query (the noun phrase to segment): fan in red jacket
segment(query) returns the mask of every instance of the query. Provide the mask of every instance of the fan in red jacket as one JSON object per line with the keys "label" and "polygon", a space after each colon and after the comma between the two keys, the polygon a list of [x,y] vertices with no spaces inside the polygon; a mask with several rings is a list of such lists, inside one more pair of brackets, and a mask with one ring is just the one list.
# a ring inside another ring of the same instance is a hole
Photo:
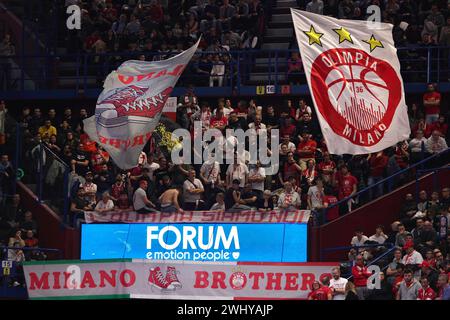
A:
{"label": "fan in red jacket", "polygon": [[359,254],[356,258],[356,265],[352,267],[352,273],[354,281],[355,287],[367,287],[367,280],[372,274],[372,273],[368,271],[367,267],[364,264],[363,257]]}
{"label": "fan in red jacket", "polygon": [[436,296],[436,294],[434,290],[429,286],[429,282],[427,278],[422,278],[420,281],[420,282],[422,286],[423,287],[418,290],[417,300],[435,300]]}

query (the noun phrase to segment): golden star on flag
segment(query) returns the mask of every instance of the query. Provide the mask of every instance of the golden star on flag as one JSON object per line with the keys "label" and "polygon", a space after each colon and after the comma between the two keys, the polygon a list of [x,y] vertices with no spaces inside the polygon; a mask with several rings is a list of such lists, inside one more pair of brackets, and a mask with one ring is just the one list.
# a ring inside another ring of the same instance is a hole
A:
{"label": "golden star on flag", "polygon": [[311,26],[309,31],[303,31],[309,38],[309,45],[316,44],[317,44],[320,46],[322,46],[320,39],[323,35],[323,33],[320,33],[316,32],[316,31],[312,25]]}
{"label": "golden star on flag", "polygon": [[344,28],[342,27],[338,29],[333,29],[333,31],[337,33],[339,36],[339,44],[345,41],[350,41],[348,42],[353,43],[350,32],[349,32]]}
{"label": "golden star on flag", "polygon": [[372,52],[375,48],[380,47],[380,48],[384,48],[383,43],[382,45],[381,41],[376,39],[372,33],[370,40],[363,40],[363,42],[365,42],[369,44],[370,46],[370,52]]}

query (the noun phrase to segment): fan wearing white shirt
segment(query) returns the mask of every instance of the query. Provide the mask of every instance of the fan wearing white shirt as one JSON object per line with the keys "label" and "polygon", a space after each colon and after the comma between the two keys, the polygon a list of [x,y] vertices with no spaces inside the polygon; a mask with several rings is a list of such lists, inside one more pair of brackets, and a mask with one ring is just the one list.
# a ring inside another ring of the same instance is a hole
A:
{"label": "fan wearing white shirt", "polygon": [[316,185],[309,187],[308,194],[307,192],[308,200],[307,198],[308,204],[308,209],[311,210],[321,209],[323,206],[324,190],[323,183],[321,179],[317,179],[316,181]]}
{"label": "fan wearing white shirt", "polygon": [[411,267],[414,271],[414,277],[416,278],[420,278],[421,272],[421,270],[419,266],[421,265],[423,261],[423,257],[422,256],[419,252],[414,249],[414,244],[412,240],[408,240],[403,247],[403,248],[406,252],[402,259],[402,263],[407,267]]}
{"label": "fan wearing white shirt", "polygon": [[351,242],[351,246],[363,246],[365,242],[365,241],[369,240],[369,238],[363,234],[363,233],[360,229],[355,232],[355,236],[352,238]]}
{"label": "fan wearing white shirt", "polygon": [[282,140],[282,142],[279,147],[281,150],[281,145],[284,144],[286,144],[288,148],[289,151],[295,153],[297,148],[296,149],[296,145],[290,141],[290,136],[288,135],[286,135],[281,138]]}
{"label": "fan wearing white shirt", "polygon": [[434,130],[432,134],[427,140],[425,144],[426,148],[429,153],[436,154],[441,152],[447,149],[448,147],[445,139],[443,138],[438,130]]}
{"label": "fan wearing white shirt", "polygon": [[212,187],[213,189],[215,184],[217,186],[220,182],[220,166],[219,162],[215,160],[214,155],[211,155],[208,160],[205,161],[202,165],[200,171],[200,180],[201,178],[203,184],[206,185],[211,185],[211,189]]}
{"label": "fan wearing white shirt", "polygon": [[104,192],[102,195],[102,199],[98,202],[95,208],[95,211],[101,213],[102,213],[113,210],[114,208],[114,204],[110,197],[109,193],[108,192]]}
{"label": "fan wearing white shirt", "polygon": [[216,194],[216,203],[214,203],[210,209],[210,211],[223,212],[225,211],[225,204],[224,199],[225,197],[224,193],[220,192]]}
{"label": "fan wearing white shirt", "polygon": [[288,181],[284,183],[284,190],[280,195],[278,201],[278,206],[280,209],[287,210],[295,210],[300,208],[301,203],[301,199],[299,194],[293,190],[293,188],[292,184]]}
{"label": "fan wearing white shirt", "polygon": [[215,55],[213,59],[213,66],[210,74],[211,74],[209,83],[211,88],[212,87],[214,86],[214,82],[217,81],[220,88],[221,86],[222,88],[225,71],[225,64],[220,60],[219,55]]}
{"label": "fan wearing white shirt", "polygon": [[154,153],[149,153],[147,157],[147,161],[148,162],[144,163],[143,168],[148,168],[149,170],[149,176],[151,181],[154,181],[154,174],[153,176],[154,171],[160,168],[160,166],[158,163],[154,162]]}
{"label": "fan wearing white shirt", "polygon": [[[370,239],[362,233],[361,229],[357,229],[356,233],[355,231],[355,235],[351,240],[351,246],[363,246],[366,241]],[[355,256],[356,254],[356,250],[352,248],[349,253],[349,257],[351,256]]]}
{"label": "fan wearing white shirt", "polygon": [[251,185],[253,191],[257,194],[258,198],[258,199],[262,199],[262,197],[264,190],[264,184],[266,177],[265,170],[261,165],[260,161],[258,160],[255,167],[254,167],[249,170],[248,181]]}
{"label": "fan wearing white shirt", "polygon": [[244,164],[239,161],[239,157],[236,153],[234,156],[234,163],[230,164],[227,169],[226,174],[226,184],[228,188],[230,188],[233,180],[239,180],[240,182],[240,187],[243,188],[247,182],[249,171],[247,165]]}
{"label": "fan wearing white shirt", "polygon": [[370,239],[368,240],[374,241],[380,244],[383,244],[388,237],[384,234],[383,230],[383,226],[379,225],[376,229],[376,233],[368,238]]}
{"label": "fan wearing white shirt", "polygon": [[302,117],[304,113],[309,113],[307,114],[312,115],[312,111],[311,107],[307,105],[305,100],[304,99],[300,99],[299,103],[299,107],[297,110],[298,116],[295,117],[298,119]]}
{"label": "fan wearing white shirt", "polygon": [[332,291],[333,300],[345,300],[346,295],[345,294],[345,288],[347,284],[348,280],[345,278],[341,277],[340,268],[338,267],[333,267],[331,271],[332,275],[332,280],[331,278],[329,287]]}
{"label": "fan wearing white shirt", "polygon": [[262,118],[261,119],[261,115],[257,114],[255,117],[255,122],[250,123],[248,126],[249,129],[254,129],[258,134],[259,130],[266,130],[266,125],[261,122]]}
{"label": "fan wearing white shirt", "polygon": [[196,174],[195,170],[191,169],[189,173],[188,179],[184,182],[183,187],[184,206],[184,210],[196,210],[201,209],[203,201],[201,200],[204,189],[203,185],[200,180],[196,178]]}

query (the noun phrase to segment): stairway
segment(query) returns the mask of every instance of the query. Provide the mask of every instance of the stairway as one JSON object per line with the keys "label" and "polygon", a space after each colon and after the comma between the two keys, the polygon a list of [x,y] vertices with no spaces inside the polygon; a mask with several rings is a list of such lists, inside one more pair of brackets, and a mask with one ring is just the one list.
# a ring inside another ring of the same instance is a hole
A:
{"label": "stairway", "polygon": [[[296,8],[297,4],[295,0],[277,0],[275,6],[272,10],[272,15],[264,36],[263,43],[260,50],[285,50],[290,48],[291,44],[294,40],[294,33],[290,8]],[[287,60],[289,58],[287,53],[278,53],[266,51],[258,58],[254,62],[254,66],[250,75],[248,83],[253,85],[268,84],[274,84],[276,79],[277,84],[282,84],[286,83]],[[275,67],[275,61],[277,61],[277,67]]]}

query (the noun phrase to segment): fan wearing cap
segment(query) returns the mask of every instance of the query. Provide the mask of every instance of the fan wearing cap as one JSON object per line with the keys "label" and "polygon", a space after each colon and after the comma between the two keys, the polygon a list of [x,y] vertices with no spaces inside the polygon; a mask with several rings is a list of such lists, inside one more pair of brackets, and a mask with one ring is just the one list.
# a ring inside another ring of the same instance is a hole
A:
{"label": "fan wearing cap", "polygon": [[421,268],[421,279],[426,278],[428,281],[429,286],[435,291],[437,291],[437,284],[439,273],[436,269],[434,269],[431,263],[426,260],[424,260],[420,266]]}
{"label": "fan wearing cap", "polygon": [[420,279],[420,266],[423,262],[423,258],[421,254],[414,249],[414,242],[410,240],[408,240],[403,247],[403,248],[406,252],[406,253],[403,257],[402,262],[406,267],[414,271],[414,277],[418,279],[419,277]]}

